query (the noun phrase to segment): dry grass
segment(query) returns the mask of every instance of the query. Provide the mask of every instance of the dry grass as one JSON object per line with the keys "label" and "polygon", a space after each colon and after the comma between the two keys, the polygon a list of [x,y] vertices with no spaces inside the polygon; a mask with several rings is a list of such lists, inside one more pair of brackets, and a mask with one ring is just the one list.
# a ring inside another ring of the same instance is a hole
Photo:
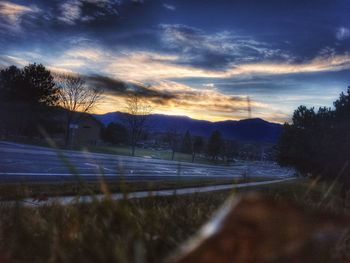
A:
{"label": "dry grass", "polygon": [[[151,197],[144,199],[96,202],[88,204],[73,204],[68,206],[54,205],[35,208],[26,207],[19,203],[14,206],[0,205],[0,262],[138,262],[161,262],[204,224],[232,192],[225,191],[201,194],[167,197]],[[291,199],[300,203],[308,209],[321,209],[337,213],[349,213],[348,209],[333,190],[326,198],[323,194],[327,188],[325,184],[317,184],[313,186],[308,179],[301,179],[295,182],[287,182],[273,185],[257,187],[255,190],[264,192],[277,199]],[[340,249],[344,254],[346,249],[346,241]]]}
{"label": "dry grass", "polygon": [[90,204],[78,204],[67,206],[54,205],[47,207],[33,208],[25,207],[20,204],[14,207],[0,207],[0,215],[1,251],[7,254],[8,258],[15,262],[145,262],[158,262],[167,255],[183,241],[196,231],[201,224],[206,221],[213,212],[227,196],[228,192],[222,193],[164,198],[151,198],[136,200],[114,202],[110,201],[98,202]]}

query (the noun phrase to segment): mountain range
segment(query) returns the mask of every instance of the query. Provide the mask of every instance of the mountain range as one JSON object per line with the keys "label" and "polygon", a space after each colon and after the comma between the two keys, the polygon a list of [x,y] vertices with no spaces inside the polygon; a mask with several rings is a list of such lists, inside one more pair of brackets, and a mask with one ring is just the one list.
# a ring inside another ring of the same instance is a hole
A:
{"label": "mountain range", "polygon": [[[150,114],[147,121],[148,130],[151,132],[155,132],[164,133],[171,130],[177,130],[177,132],[183,133],[189,130],[192,135],[207,137],[214,131],[218,129],[221,133],[223,138],[241,141],[264,142],[277,143],[283,128],[281,124],[269,122],[259,118],[247,119],[235,121],[233,120],[214,122],[193,119],[185,116],[176,116],[157,114]],[[106,126],[110,123],[114,122],[123,124],[123,120],[126,113],[118,112],[112,112],[100,115],[96,114],[93,116]]]}

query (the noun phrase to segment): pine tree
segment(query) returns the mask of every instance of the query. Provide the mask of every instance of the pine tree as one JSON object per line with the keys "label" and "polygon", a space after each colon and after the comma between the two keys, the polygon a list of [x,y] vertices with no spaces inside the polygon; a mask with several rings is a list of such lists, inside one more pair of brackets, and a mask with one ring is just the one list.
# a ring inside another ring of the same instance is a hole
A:
{"label": "pine tree", "polygon": [[193,151],[192,140],[191,136],[189,131],[187,130],[183,138],[181,148],[181,152],[185,153],[192,154]]}
{"label": "pine tree", "polygon": [[220,153],[222,149],[223,142],[222,141],[221,133],[217,130],[215,130],[211,135],[208,142],[208,155],[213,159],[217,159],[217,158]]}

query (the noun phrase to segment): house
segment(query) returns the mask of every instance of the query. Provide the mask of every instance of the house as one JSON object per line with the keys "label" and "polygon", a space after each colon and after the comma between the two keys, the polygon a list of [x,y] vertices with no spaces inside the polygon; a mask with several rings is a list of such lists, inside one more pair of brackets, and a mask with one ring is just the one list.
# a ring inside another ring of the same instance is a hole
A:
{"label": "house", "polygon": [[71,145],[87,146],[91,146],[96,145],[101,141],[101,135],[103,124],[101,123],[90,114],[79,114],[76,118],[74,122],[70,126],[70,141]]}

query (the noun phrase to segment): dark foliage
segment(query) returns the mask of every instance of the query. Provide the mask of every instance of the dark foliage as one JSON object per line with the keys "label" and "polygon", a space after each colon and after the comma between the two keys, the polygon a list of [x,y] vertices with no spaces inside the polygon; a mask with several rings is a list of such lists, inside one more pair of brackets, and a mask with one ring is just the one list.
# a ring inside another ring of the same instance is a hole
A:
{"label": "dark foliage", "polygon": [[193,151],[192,140],[190,132],[187,130],[183,138],[181,146],[181,151],[182,153],[186,153],[191,154]]}
{"label": "dark foliage", "polygon": [[118,144],[127,143],[128,141],[128,132],[126,127],[121,124],[117,123],[111,123],[103,130],[102,135],[102,139],[107,142],[114,144]]}
{"label": "dark foliage", "polygon": [[22,91],[21,95],[23,96],[23,100],[35,104],[37,103],[46,106],[52,106],[57,104],[59,98],[58,95],[58,89],[55,85],[54,79],[50,71],[46,69],[43,65],[39,64],[31,64],[23,68],[23,76],[24,84],[22,87]]}
{"label": "dark foliage", "polygon": [[58,101],[58,90],[55,86],[51,73],[42,64],[31,64],[21,69],[15,66],[11,66],[0,71],[0,118],[1,122],[0,129],[0,134],[7,136],[7,134],[14,136],[21,135],[30,136],[34,136],[38,135],[38,128],[53,128],[49,116],[52,112],[50,106],[56,105]]}
{"label": "dark foliage", "polygon": [[194,162],[196,154],[200,154],[203,150],[205,144],[203,138],[199,136],[196,136],[193,140],[193,145],[192,149],[193,147],[192,158],[192,162]]}
{"label": "dark foliage", "polygon": [[281,164],[293,166],[303,173],[309,173],[331,179],[337,178],[343,182],[345,186],[350,184],[350,167],[349,165],[350,157],[350,86],[346,94],[341,93],[339,99],[334,102],[334,109],[323,107],[317,111],[313,108],[308,108],[302,105],[293,113],[292,124],[285,124],[281,138],[278,145],[278,159]]}
{"label": "dark foliage", "polygon": [[221,153],[223,144],[221,133],[217,130],[211,134],[211,135],[208,142],[208,147],[207,152],[208,150],[208,155],[213,159],[217,159],[218,155]]}
{"label": "dark foliage", "polygon": [[198,136],[197,135],[194,139],[193,146],[193,152],[197,153],[201,153],[204,147],[205,143],[202,137]]}
{"label": "dark foliage", "polygon": [[16,93],[21,90],[21,86],[23,85],[23,76],[22,71],[15,66],[11,66],[7,68],[0,71],[0,90],[1,94],[0,99],[3,102],[10,102],[16,99],[15,93]]}
{"label": "dark foliage", "polygon": [[239,143],[237,141],[229,140],[225,140],[223,143],[222,150],[222,154],[223,156],[226,160],[228,162],[232,161],[233,159],[238,157],[240,149]]}
{"label": "dark foliage", "polygon": [[0,71],[0,90],[2,94],[1,97],[11,102],[28,104],[33,105],[38,105],[51,106],[56,104],[58,100],[58,90],[55,86],[53,78],[50,71],[40,64],[30,64],[22,69],[19,69],[14,65]]}

